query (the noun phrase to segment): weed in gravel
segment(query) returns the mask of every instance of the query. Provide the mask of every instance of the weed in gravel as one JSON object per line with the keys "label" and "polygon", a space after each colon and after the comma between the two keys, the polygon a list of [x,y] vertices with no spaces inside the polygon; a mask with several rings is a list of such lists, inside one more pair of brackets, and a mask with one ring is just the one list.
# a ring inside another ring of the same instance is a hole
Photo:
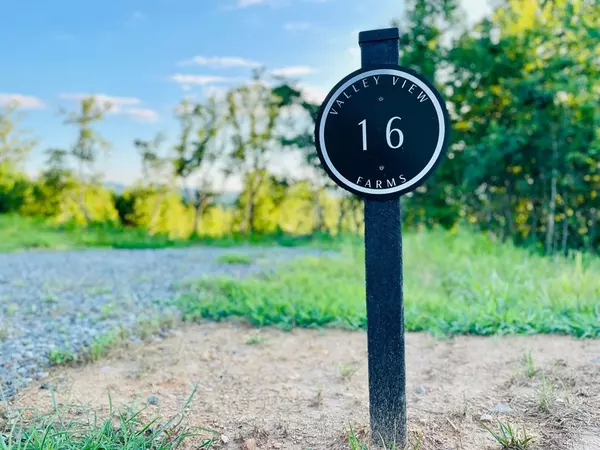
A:
{"label": "weed in gravel", "polygon": [[245,254],[225,254],[217,257],[217,263],[221,264],[242,265],[249,265],[252,263],[252,259],[249,255]]}
{"label": "weed in gravel", "polygon": [[9,317],[13,316],[18,312],[19,308],[17,304],[11,303],[13,304],[9,304],[6,308],[6,315]]}
{"label": "weed in gravel", "polygon": [[67,350],[53,349],[48,353],[48,358],[51,365],[60,365],[69,363],[73,362],[77,360],[77,356],[72,352]]}
{"label": "weed in gravel", "polygon": [[59,303],[59,299],[55,294],[51,293],[46,293],[42,294],[42,300],[44,304],[51,305]]}
{"label": "weed in gravel", "polygon": [[498,430],[493,430],[482,422],[479,422],[481,426],[487,430],[497,442],[501,445],[503,450],[528,450],[535,439],[533,437],[528,435],[524,427],[520,432],[510,424],[498,421]]}
{"label": "weed in gravel", "polygon": [[100,310],[102,320],[105,320],[113,317],[117,317],[118,316],[118,312],[115,306],[112,302],[107,304],[103,305]]}
{"label": "weed in gravel", "polygon": [[94,295],[94,296],[98,295],[109,294],[112,292],[110,288],[103,286],[93,286],[86,290],[90,295]]}

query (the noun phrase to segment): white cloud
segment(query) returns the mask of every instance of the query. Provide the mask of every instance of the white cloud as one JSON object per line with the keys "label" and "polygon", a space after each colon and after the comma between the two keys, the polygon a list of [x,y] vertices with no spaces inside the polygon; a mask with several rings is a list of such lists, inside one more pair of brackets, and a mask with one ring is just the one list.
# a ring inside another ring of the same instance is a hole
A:
{"label": "white cloud", "polygon": [[308,22],[289,22],[284,24],[283,29],[287,31],[293,32],[298,31],[304,31],[310,29],[312,25]]}
{"label": "white cloud", "polygon": [[18,108],[27,109],[43,109],[47,106],[40,98],[33,96],[26,95],[14,93],[0,93],[0,107],[7,107],[15,104]]}
{"label": "white cloud", "polygon": [[207,66],[215,68],[247,67],[258,67],[261,65],[259,62],[239,57],[216,57],[194,56],[193,58],[181,62],[180,65],[198,65]]}
{"label": "white cloud", "polygon": [[239,79],[226,77],[207,75],[176,74],[175,74],[170,77],[170,80],[180,85],[183,90],[188,90],[194,85],[206,85],[218,83],[227,83],[239,81]]}
{"label": "white cloud", "polygon": [[132,109],[127,109],[122,112],[135,120],[142,122],[153,122],[157,121],[159,116],[157,112],[151,109],[143,108],[130,108]]}
{"label": "white cloud", "polygon": [[295,76],[308,75],[313,73],[316,71],[312,67],[306,66],[289,66],[273,70],[269,73],[274,76],[281,76],[285,77],[290,76]]}
{"label": "white cloud", "polygon": [[326,96],[328,92],[326,89],[318,86],[304,84],[300,84],[296,86],[301,92],[307,101],[313,103],[318,104],[322,103]]}
{"label": "white cloud", "polygon": [[112,96],[103,94],[85,93],[68,93],[64,94],[60,94],[59,98],[66,100],[71,100],[80,101],[86,98],[93,96],[97,103],[108,105],[108,113],[112,113],[116,114],[122,112],[122,108],[124,107],[137,105],[141,103],[140,99],[132,97],[126,97]]}
{"label": "white cloud", "polygon": [[213,97],[217,99],[221,99],[225,98],[227,91],[228,90],[221,86],[210,85],[206,85],[203,90],[204,94],[207,98]]}
{"label": "white cloud", "polygon": [[97,102],[108,106],[107,114],[117,114],[126,115],[137,121],[144,122],[153,122],[157,120],[159,116],[157,112],[151,109],[145,108],[139,108],[133,107],[142,104],[141,99],[134,97],[128,97],[112,96],[104,94],[82,93],[66,93],[58,95],[60,99],[80,101],[86,98],[93,96]]}

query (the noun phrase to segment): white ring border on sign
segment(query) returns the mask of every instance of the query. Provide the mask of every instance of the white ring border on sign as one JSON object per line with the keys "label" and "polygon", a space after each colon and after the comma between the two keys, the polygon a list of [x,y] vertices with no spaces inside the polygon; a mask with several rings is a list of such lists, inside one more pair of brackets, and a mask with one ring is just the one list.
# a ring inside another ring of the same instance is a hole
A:
{"label": "white ring border on sign", "polygon": [[[398,192],[406,189],[418,182],[427,175],[440,156],[444,142],[445,134],[445,120],[442,108],[437,97],[426,84],[412,74],[396,69],[374,69],[374,70],[363,72],[350,79],[338,88],[336,92],[332,95],[324,109],[319,129],[319,139],[321,151],[329,169],[334,173],[336,177],[346,185],[360,192],[371,194],[378,194],[383,195]],[[406,182],[394,188],[379,189],[367,188],[356,184],[346,179],[335,167],[330,160],[325,143],[325,127],[328,115],[333,103],[344,90],[357,81],[373,75],[399,75],[414,83],[428,95],[433,104],[436,111],[439,123],[439,131],[437,144],[434,153],[432,157],[424,169],[415,176]]]}

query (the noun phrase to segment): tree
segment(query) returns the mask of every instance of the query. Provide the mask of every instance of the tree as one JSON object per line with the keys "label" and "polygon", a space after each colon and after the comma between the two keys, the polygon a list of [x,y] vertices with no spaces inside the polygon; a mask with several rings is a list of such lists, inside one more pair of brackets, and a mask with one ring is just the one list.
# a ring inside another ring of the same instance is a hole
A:
{"label": "tree", "polygon": [[36,145],[36,141],[28,137],[28,133],[19,126],[23,117],[17,110],[18,104],[14,102],[0,110],[0,213],[15,211],[22,207],[25,202],[29,183],[25,176],[20,172],[27,156]]}
{"label": "tree", "polygon": [[[460,9],[458,0],[408,0],[405,7],[406,14],[401,20],[392,22],[401,29],[400,64],[422,74],[442,92],[452,76],[452,68],[448,56],[452,42],[452,37],[460,33],[466,26],[462,18],[465,13]],[[454,186],[459,182],[458,175],[453,165],[444,160],[428,181],[422,186],[405,197],[405,207],[404,222],[408,225],[429,227],[439,225],[450,228],[456,223],[459,217],[457,203],[453,202]]]}
{"label": "tree", "polygon": [[232,149],[229,159],[235,171],[239,174],[253,174],[246,177],[246,199],[244,203],[242,226],[242,232],[251,233],[256,229],[257,209],[257,198],[262,186],[266,183],[270,158],[274,150],[281,148],[277,127],[283,105],[282,98],[271,89],[264,76],[264,71],[259,70],[254,72],[251,82],[233,89],[229,91],[226,98],[227,106],[226,121]]}
{"label": "tree", "polygon": [[165,184],[169,184],[171,178],[170,174],[167,170],[171,161],[169,157],[162,154],[161,148],[165,140],[165,136],[159,132],[152,140],[145,140],[135,139],[134,145],[141,159],[142,173],[142,180],[148,183],[152,186],[160,186]]}
{"label": "tree", "polygon": [[457,137],[451,165],[462,172],[460,189],[467,215],[475,222],[485,222],[500,235],[520,241],[528,236],[537,244],[543,242],[546,253],[553,253],[559,248],[564,252],[570,247],[581,247],[585,240],[569,232],[576,229],[578,234],[594,233],[598,184],[598,101],[600,78],[597,50],[600,5],[584,0],[559,0],[540,3],[521,0],[504,1],[490,19],[485,19],[459,38],[449,56],[454,67],[451,86],[451,100],[457,116],[454,126]]}
{"label": "tree", "polygon": [[79,189],[78,204],[87,222],[91,222],[91,217],[85,202],[85,196],[88,184],[97,181],[97,175],[95,172],[95,165],[101,151],[107,151],[111,146],[91,127],[95,124],[99,122],[104,118],[104,114],[110,110],[111,106],[108,102],[100,103],[96,101],[95,97],[92,96],[81,99],[79,112],[71,112],[61,111],[66,117],[64,124],[74,125],[78,130],[78,136],[74,144],[70,149],[68,153],[71,159],[75,162],[80,183]]}
{"label": "tree", "polygon": [[193,233],[197,233],[202,217],[214,198],[213,185],[213,179],[215,168],[214,164],[219,156],[217,136],[223,123],[223,116],[220,110],[220,106],[215,97],[210,97],[205,102],[193,104],[187,100],[183,101],[178,110],[177,116],[180,123],[180,134],[179,141],[175,148],[175,157],[173,161],[174,175],[181,180],[186,198],[188,194],[187,180],[194,175],[196,187],[192,190],[192,198],[194,209]]}
{"label": "tree", "polygon": [[14,102],[0,110],[0,167],[5,168],[2,170],[17,170],[22,168],[22,165],[29,154],[37,144],[37,141],[28,137],[28,132],[19,128],[20,123],[24,116],[18,112],[18,103]]}

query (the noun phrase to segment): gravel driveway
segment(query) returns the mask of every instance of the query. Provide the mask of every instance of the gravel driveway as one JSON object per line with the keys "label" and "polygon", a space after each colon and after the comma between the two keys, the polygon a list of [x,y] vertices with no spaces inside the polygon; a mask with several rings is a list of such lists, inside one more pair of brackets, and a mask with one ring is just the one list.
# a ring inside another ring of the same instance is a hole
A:
{"label": "gravel driveway", "polygon": [[[169,302],[183,289],[181,284],[208,275],[223,275],[246,276],[296,256],[315,255],[323,252],[301,248],[262,248],[248,247],[228,249],[198,247],[185,249],[137,250],[92,250],[61,252],[42,251],[0,254],[0,403],[16,394],[16,390],[47,376],[45,369],[49,364],[48,354],[52,351],[66,350],[75,354],[96,338],[119,327],[133,328],[140,319],[175,312]],[[254,261],[250,265],[218,263],[219,256],[233,253],[247,255]]]}

